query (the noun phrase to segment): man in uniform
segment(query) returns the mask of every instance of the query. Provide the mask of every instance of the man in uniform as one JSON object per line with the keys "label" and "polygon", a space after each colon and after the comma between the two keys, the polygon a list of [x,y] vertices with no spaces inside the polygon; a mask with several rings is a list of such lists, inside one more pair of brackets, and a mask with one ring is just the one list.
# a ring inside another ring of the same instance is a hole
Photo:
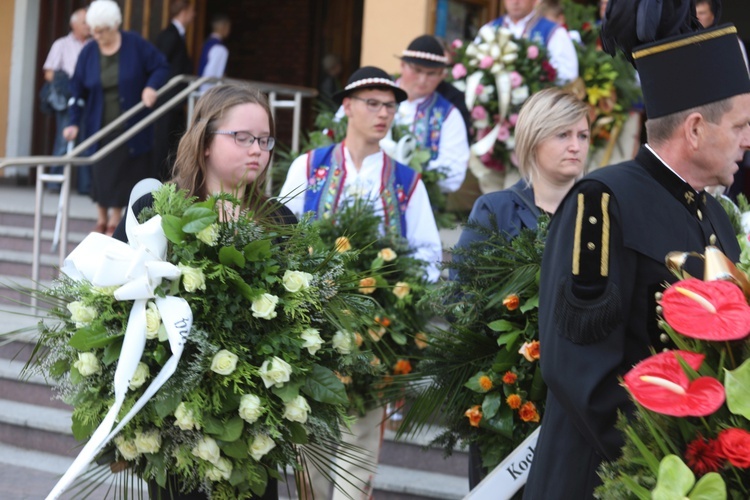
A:
{"label": "man in uniform", "polygon": [[[618,458],[624,440],[615,426],[618,410],[629,414],[634,407],[617,379],[654,350],[669,348],[669,338],[658,329],[655,295],[676,278],[665,267],[665,257],[670,251],[703,252],[707,245],[717,245],[733,262],[739,259],[739,247],[732,227],[720,204],[704,191],[707,186],[730,184],[738,162],[750,147],[750,80],[733,25],[682,35],[634,48],[633,56],[642,81],[647,115],[648,141],[632,161],[595,171],[574,186],[556,213],[550,227],[542,267],[539,318],[542,375],[549,389],[542,428],[523,498],[536,500],[589,498],[601,482],[596,472],[601,462]],[[696,262],[685,269],[693,276],[702,276],[702,264]]]}
{"label": "man in uniform", "polygon": [[397,82],[398,86],[406,92],[409,98],[400,104],[396,118],[396,124],[408,126],[420,144],[432,154],[425,168],[429,170],[437,170],[445,173],[445,177],[437,183],[444,194],[457,191],[465,179],[469,156],[468,134],[460,111],[443,96],[436,91],[439,84],[443,81],[449,61],[439,41],[431,35],[423,35],[412,41],[401,57],[401,76]]}

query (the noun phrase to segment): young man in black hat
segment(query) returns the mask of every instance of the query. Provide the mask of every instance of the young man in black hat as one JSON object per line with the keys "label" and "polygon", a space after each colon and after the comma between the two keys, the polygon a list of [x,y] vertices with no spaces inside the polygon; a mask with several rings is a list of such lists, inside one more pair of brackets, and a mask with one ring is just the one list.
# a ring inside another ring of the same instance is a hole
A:
{"label": "young man in black hat", "polygon": [[[397,86],[385,71],[374,67],[363,67],[354,72],[343,90],[333,95],[336,106],[341,105],[348,119],[346,136],[343,142],[314,150],[297,158],[290,167],[279,197],[296,216],[312,211],[315,217],[327,217],[356,197],[373,202],[376,212],[383,213],[383,232],[404,236],[415,251],[414,257],[428,263],[428,279],[435,282],[439,275],[437,264],[442,258],[442,247],[427,193],[418,173],[408,167],[398,163],[383,153],[379,144],[389,130],[399,103],[406,99],[406,93]],[[373,454],[376,462],[382,439],[381,427],[385,416],[383,408],[376,408],[357,420],[345,440]],[[357,467],[345,458],[337,462],[337,474],[347,471],[359,479],[352,484],[340,480],[344,493],[336,489],[333,493],[334,500],[347,498],[364,499],[369,497],[362,490],[371,492],[373,473]],[[318,473],[310,470],[311,480],[316,498],[328,498],[327,491],[330,483]]]}
{"label": "young man in black hat", "polygon": [[449,62],[439,41],[434,36],[424,35],[412,41],[401,56],[401,75],[397,82],[398,86],[408,95],[408,99],[401,103],[396,120],[396,124],[409,126],[421,145],[432,153],[425,169],[442,171],[447,176],[438,183],[442,191],[447,193],[457,191],[465,178],[469,157],[469,147],[465,123],[459,110],[435,90],[443,80]]}
{"label": "young man in black hat", "polygon": [[[745,151],[750,149],[750,80],[734,26],[726,26],[677,36],[635,48],[633,54],[641,79],[647,115],[648,140],[634,160],[598,170],[583,178],[564,199],[550,226],[541,273],[539,319],[542,373],[549,393],[524,499],[588,499],[601,481],[596,472],[601,462],[618,458],[624,440],[615,426],[618,411],[631,412],[633,407],[618,378],[656,349],[674,348],[668,336],[658,329],[656,294],[676,280],[665,265],[665,256],[672,251],[703,253],[707,245],[718,246],[732,261],[738,261],[740,252],[733,228],[720,204],[704,190],[709,186],[729,184]],[[693,276],[703,277],[702,262],[689,262],[685,269]],[[632,3],[621,6],[632,11]]]}

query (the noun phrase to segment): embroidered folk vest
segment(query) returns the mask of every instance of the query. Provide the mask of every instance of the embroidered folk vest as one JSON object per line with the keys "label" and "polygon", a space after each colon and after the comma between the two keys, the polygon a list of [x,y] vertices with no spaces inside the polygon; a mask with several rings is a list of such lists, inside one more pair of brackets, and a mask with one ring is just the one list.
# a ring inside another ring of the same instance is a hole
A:
{"label": "embroidered folk vest", "polygon": [[[314,212],[314,218],[328,219],[336,212],[340,202],[346,177],[346,169],[343,142],[314,150],[309,153],[307,169],[308,184],[305,193],[304,212]],[[421,175],[415,171],[383,154],[383,163],[381,171],[380,201],[382,204],[384,216],[384,227],[387,234],[406,237],[406,226],[405,213],[414,190]]]}
{"label": "embroidered folk vest", "polygon": [[435,91],[431,96],[424,100],[417,108],[412,126],[412,132],[419,143],[430,150],[431,155],[430,160],[434,159],[438,156],[441,130],[444,121],[454,106],[446,99]]}
{"label": "embroidered folk vest", "polygon": [[[543,17],[535,17],[537,16],[531,18],[524,29],[522,37],[538,43],[547,46],[552,35],[559,25]],[[501,16],[489,24],[494,27],[499,27],[503,26],[504,16]]]}

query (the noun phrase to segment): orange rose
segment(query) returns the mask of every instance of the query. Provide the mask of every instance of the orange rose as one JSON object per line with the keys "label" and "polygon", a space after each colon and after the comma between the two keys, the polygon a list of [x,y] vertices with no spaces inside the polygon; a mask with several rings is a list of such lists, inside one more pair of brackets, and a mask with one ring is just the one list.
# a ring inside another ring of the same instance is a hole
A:
{"label": "orange rose", "polygon": [[380,365],[381,363],[381,359],[376,356],[374,356],[372,360],[370,362],[371,366],[376,367]]}
{"label": "orange rose", "polygon": [[380,318],[380,316],[375,316],[375,319],[374,317],[375,322],[386,328],[390,326],[391,322],[391,320],[390,319],[386,317]]}
{"label": "orange rose", "polygon": [[380,341],[382,337],[386,332],[385,328],[381,327],[380,326],[377,330],[373,329],[368,329],[368,333],[372,340],[376,342]]}
{"label": "orange rose", "polygon": [[405,282],[397,282],[394,286],[392,292],[398,299],[404,299],[410,292],[410,287],[409,283]]}
{"label": "orange rose", "polygon": [[519,415],[521,419],[525,422],[540,422],[540,417],[535,406],[532,402],[528,401],[522,405],[519,411]]}
{"label": "orange rose", "polygon": [[510,294],[503,299],[503,305],[510,311],[516,310],[520,304],[520,298],[515,294]]}
{"label": "orange rose", "polygon": [[465,416],[469,418],[470,424],[471,426],[478,427],[482,418],[481,405],[476,405],[466,411]]}
{"label": "orange rose", "polygon": [[361,347],[363,343],[363,338],[360,333],[356,332],[354,333],[355,339],[355,344],[358,346],[356,347]]}
{"label": "orange rose", "polygon": [[522,401],[521,397],[517,394],[512,394],[507,397],[506,401],[508,405],[511,409],[516,409],[520,408]]}
{"label": "orange rose", "polygon": [[540,350],[539,341],[534,341],[530,342],[525,342],[521,347],[518,352],[519,354],[523,355],[526,360],[530,362],[534,362],[540,358]]}
{"label": "orange rose", "polygon": [[347,385],[351,384],[353,380],[351,376],[345,376],[340,374],[339,372],[335,371],[334,373],[339,380],[344,384]]}
{"label": "orange rose", "polygon": [[426,333],[422,332],[418,332],[415,336],[415,340],[414,341],[417,348],[421,350],[426,348],[428,345],[428,337]]}
{"label": "orange rose", "polygon": [[366,277],[361,279],[359,283],[359,292],[363,294],[371,294],[375,292],[377,283],[374,277]]}
{"label": "orange rose", "polygon": [[403,359],[399,359],[395,365],[394,364],[393,373],[396,375],[405,375],[411,372],[412,368],[411,364],[409,360]]}
{"label": "orange rose", "polygon": [[510,371],[508,371],[503,375],[502,382],[508,385],[512,385],[516,383],[517,379],[517,375]]}
{"label": "orange rose", "polygon": [[335,242],[334,247],[337,252],[342,253],[351,250],[351,244],[348,238],[344,236],[336,238]]}
{"label": "orange rose", "polygon": [[489,376],[484,375],[479,378],[478,382],[481,389],[485,391],[489,391],[493,387],[493,383]]}

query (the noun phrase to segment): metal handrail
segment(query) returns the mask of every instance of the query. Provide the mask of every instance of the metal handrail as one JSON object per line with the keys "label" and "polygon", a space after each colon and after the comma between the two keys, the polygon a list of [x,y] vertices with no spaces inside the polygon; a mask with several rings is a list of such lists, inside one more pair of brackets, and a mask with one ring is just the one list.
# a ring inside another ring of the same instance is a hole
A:
{"label": "metal handrail", "polygon": [[[317,90],[304,87],[231,79],[222,79],[211,77],[199,77],[188,75],[179,75],[174,77],[157,91],[157,98],[179,85],[187,83],[186,87],[106,145],[90,156],[79,156],[90,147],[117,129],[135,115],[144,110],[145,106],[141,101],[105,127],[82,142],[63,156],[32,156],[1,159],[0,169],[12,166],[35,166],[42,169],[36,183],[32,273],[32,285],[35,289],[39,281],[42,212],[43,208],[43,191],[44,181],[55,181],[62,180],[61,193],[61,201],[58,209],[61,216],[59,250],[59,266],[61,267],[67,252],[67,230],[69,214],[70,180],[72,167],[92,164],[100,161],[146,127],[189,98],[196,96],[196,91],[204,84],[214,84],[231,83],[251,85],[270,95],[272,113],[277,108],[294,108],[292,147],[297,150],[299,142],[301,107],[301,97],[317,97]],[[63,175],[44,174],[43,167],[57,165],[64,163]],[[293,95],[294,101],[280,101],[276,99],[276,94]],[[192,104],[189,108],[188,122],[192,113]],[[36,300],[32,296],[32,307],[36,307]]]}

